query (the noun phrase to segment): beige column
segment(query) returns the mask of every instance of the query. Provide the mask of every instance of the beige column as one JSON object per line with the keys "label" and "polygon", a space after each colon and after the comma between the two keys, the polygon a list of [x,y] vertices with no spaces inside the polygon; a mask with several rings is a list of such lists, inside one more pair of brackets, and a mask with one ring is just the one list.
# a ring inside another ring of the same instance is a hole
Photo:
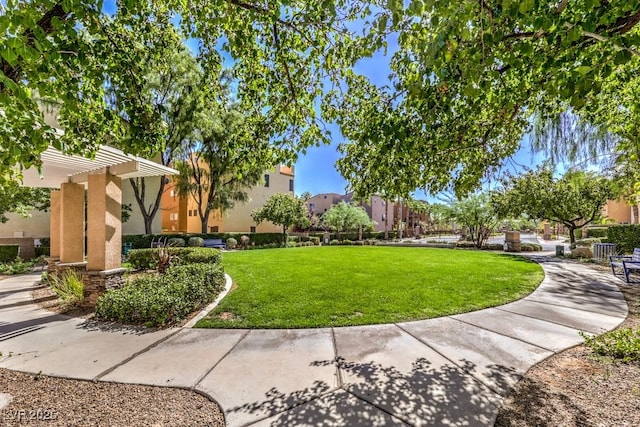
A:
{"label": "beige column", "polygon": [[88,257],[87,270],[92,271],[101,271],[115,269],[121,267],[121,248],[122,240],[121,207],[122,201],[121,178],[108,173],[89,175],[88,184],[87,235],[87,253]]}
{"label": "beige column", "polygon": [[62,183],[61,188],[60,219],[60,262],[67,263],[84,262],[84,186],[79,184],[71,183]]}
{"label": "beige column", "polygon": [[61,220],[61,193],[58,189],[51,192],[50,201],[50,257],[55,258],[60,258],[60,242]]}

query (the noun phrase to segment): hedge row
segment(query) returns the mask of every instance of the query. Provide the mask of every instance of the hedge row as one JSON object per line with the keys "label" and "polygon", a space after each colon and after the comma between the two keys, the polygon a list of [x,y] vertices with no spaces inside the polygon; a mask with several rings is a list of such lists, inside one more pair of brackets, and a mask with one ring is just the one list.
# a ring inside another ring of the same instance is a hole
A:
{"label": "hedge row", "polygon": [[628,254],[633,252],[634,248],[640,248],[640,224],[634,224],[632,225],[616,225],[608,227],[607,242],[616,244],[616,252]]}
{"label": "hedge row", "polygon": [[156,234],[134,235],[126,235],[122,236],[122,242],[131,244],[133,249],[138,249],[151,248],[152,242],[160,240],[168,240],[173,238],[178,239],[183,239],[186,243],[193,237],[205,239],[222,239],[224,243],[229,238],[234,238],[238,242],[242,241],[242,236],[248,236],[251,242],[256,245],[260,245],[272,243],[282,243],[282,233],[209,233],[205,234],[193,233],[188,234]]}
{"label": "hedge row", "polygon": [[147,326],[163,326],[178,323],[191,313],[203,307],[215,299],[224,288],[225,279],[222,265],[207,263],[194,263],[190,264],[173,266],[168,269],[164,275],[146,275],[138,276],[121,288],[109,291],[98,299],[96,307],[96,317],[103,320],[113,321],[130,324],[143,324]]}
{"label": "hedge row", "polygon": [[[193,263],[208,263],[217,265],[221,265],[222,261],[222,255],[219,250],[212,248],[190,247],[170,247],[165,249],[172,258],[171,265],[181,265]],[[156,248],[146,248],[144,249],[133,249],[128,252],[127,259],[133,269],[138,270],[157,269],[159,262],[159,255],[160,249]]]}
{"label": "hedge row", "polygon": [[18,257],[19,253],[19,245],[0,245],[0,262],[5,263],[14,261]]}

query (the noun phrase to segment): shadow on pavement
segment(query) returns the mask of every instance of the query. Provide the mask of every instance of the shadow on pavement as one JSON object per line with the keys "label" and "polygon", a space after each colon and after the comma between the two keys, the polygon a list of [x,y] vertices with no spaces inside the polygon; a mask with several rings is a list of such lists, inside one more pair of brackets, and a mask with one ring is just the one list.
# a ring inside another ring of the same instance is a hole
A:
{"label": "shadow on pavement", "polygon": [[[395,425],[492,425],[499,408],[502,397],[472,377],[476,366],[468,361],[462,361],[463,368],[453,365],[436,366],[422,357],[413,363],[409,372],[401,372],[393,366],[384,366],[376,362],[362,363],[350,362],[340,359],[336,361],[318,361],[311,365],[320,367],[330,365],[337,366],[348,383],[332,391],[329,385],[321,381],[315,382],[313,386],[287,394],[273,388],[265,395],[265,399],[229,409],[228,414],[238,413],[278,415],[267,420],[272,425],[314,426],[319,425]],[[487,368],[489,375],[495,382],[501,394],[507,393],[517,373],[511,368],[494,365]]]}

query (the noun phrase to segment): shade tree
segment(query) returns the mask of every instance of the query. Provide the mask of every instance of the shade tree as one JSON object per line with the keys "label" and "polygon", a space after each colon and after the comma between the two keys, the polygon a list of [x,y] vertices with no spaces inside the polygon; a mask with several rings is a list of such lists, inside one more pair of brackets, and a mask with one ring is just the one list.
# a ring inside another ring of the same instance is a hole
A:
{"label": "shade tree", "polygon": [[288,240],[287,235],[287,229],[293,226],[298,226],[302,228],[308,227],[308,212],[305,206],[306,199],[302,197],[296,197],[288,193],[276,193],[270,197],[262,207],[255,209],[252,213],[252,218],[259,224],[265,221],[269,221],[276,225],[281,225],[283,234],[283,243],[285,246]]}

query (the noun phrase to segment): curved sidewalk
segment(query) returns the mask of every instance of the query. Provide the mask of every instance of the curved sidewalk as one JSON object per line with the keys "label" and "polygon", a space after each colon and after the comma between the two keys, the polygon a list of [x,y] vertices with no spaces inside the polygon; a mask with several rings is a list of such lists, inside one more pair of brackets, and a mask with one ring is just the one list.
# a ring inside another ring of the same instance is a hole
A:
{"label": "curved sidewalk", "polygon": [[582,342],[579,331],[597,334],[612,329],[621,323],[627,315],[627,306],[611,275],[600,273],[578,264],[566,263],[550,258],[539,258],[546,277],[536,291],[524,299],[498,307],[460,315],[428,320],[386,325],[294,330],[217,330],[177,328],[157,331],[116,328],[54,314],[40,309],[31,302],[30,292],[38,274],[0,280],[0,367],[61,377],[189,388],[208,394],[222,406],[229,426],[250,425],[492,425],[501,402],[510,389],[529,368],[552,354]]}

